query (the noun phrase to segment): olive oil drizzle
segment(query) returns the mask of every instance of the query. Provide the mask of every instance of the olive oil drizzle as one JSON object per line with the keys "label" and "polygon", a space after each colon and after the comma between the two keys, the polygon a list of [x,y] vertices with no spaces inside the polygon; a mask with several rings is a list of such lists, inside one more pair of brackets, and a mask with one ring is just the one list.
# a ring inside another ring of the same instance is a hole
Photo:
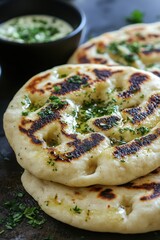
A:
{"label": "olive oil drizzle", "polygon": [[82,106],[80,107],[76,118],[77,124],[77,129],[76,127],[77,132],[84,133],[94,131],[88,126],[87,121],[92,118],[105,116],[106,115],[110,115],[118,111],[118,105],[116,105],[116,100],[114,99],[110,100],[112,101],[107,102],[100,100],[95,100],[93,99],[89,101],[84,101]]}

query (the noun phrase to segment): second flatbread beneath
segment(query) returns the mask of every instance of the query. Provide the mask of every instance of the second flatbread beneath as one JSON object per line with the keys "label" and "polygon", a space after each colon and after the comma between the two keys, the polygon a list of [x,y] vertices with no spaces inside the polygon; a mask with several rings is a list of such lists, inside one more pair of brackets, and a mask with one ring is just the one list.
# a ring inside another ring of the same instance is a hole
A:
{"label": "second flatbread beneath", "polygon": [[22,182],[25,189],[38,203],[42,209],[44,211],[49,215],[54,218],[70,225],[80,228],[93,231],[106,232],[131,233],[142,233],[151,231],[160,230],[160,169],[158,169],[153,173],[147,176],[121,186],[92,186],[85,188],[74,188],[51,182],[38,179],[29,173],[25,171],[22,177]]}
{"label": "second flatbread beneath", "polygon": [[69,64],[86,63],[91,63],[111,65],[121,65],[132,66],[141,69],[147,70],[152,72],[160,77],[160,22],[155,23],[129,25],[120,29],[116,31],[111,32],[107,32],[88,41],[82,45],[77,49],[73,55],[69,60]]}

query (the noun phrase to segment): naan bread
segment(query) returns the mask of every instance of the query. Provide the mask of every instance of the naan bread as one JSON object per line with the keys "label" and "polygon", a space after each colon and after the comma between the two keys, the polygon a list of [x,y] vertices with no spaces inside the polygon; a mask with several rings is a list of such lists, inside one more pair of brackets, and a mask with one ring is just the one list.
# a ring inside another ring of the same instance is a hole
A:
{"label": "naan bread", "polygon": [[142,69],[151,71],[152,72],[160,77],[160,22],[156,22],[158,23],[140,24],[130,25],[119,30],[112,32],[105,33],[101,35],[90,40],[78,48],[70,59],[68,63],[96,63],[110,65],[127,65]]}
{"label": "naan bread", "polygon": [[19,164],[38,178],[57,182],[72,186],[88,186],[94,184],[101,184],[108,185],[123,184],[136,178],[147,174],[160,166],[160,113],[159,109],[160,103],[160,83],[159,79],[156,75],[130,67],[109,67],[102,65],[66,65],[60,66],[39,74],[35,76],[24,85],[12,100],[4,116],[4,127],[6,135],[12,147],[16,154]]}
{"label": "naan bread", "polygon": [[121,186],[108,186],[96,185],[85,188],[74,188],[51,182],[38,179],[26,171],[22,176],[22,183],[27,192],[37,201],[40,206],[47,214],[56,219],[73,226],[84,229],[93,231],[127,233],[142,233],[156,230],[160,230],[160,169],[154,170],[154,172],[147,176]]}

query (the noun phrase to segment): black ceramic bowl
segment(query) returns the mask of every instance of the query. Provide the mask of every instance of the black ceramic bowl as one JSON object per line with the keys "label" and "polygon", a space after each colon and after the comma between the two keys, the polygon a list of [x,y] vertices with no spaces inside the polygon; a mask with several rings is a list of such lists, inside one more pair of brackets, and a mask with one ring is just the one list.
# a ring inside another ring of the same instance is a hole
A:
{"label": "black ceramic bowl", "polygon": [[0,23],[15,17],[19,16],[39,14],[55,16],[60,18],[71,24],[74,30],[66,36],[58,40],[53,41],[45,43],[21,43],[4,40],[0,38],[0,62],[2,70],[2,76],[5,81],[13,82],[17,81],[21,83],[25,82],[28,78],[39,72],[50,68],[56,65],[64,64],[68,59],[73,52],[78,46],[85,23],[85,17],[83,12],[79,9],[73,5],[69,4],[68,1],[48,0],[2,0],[0,3]]}

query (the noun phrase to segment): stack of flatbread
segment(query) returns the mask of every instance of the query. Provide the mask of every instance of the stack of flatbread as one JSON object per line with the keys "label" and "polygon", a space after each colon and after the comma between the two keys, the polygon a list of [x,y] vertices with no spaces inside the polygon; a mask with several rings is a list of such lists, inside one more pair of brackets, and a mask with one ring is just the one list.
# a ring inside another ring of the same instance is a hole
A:
{"label": "stack of flatbread", "polygon": [[[87,230],[103,232],[138,233],[160,230],[160,80],[158,76],[158,65],[160,50],[158,46],[160,39],[160,24],[130,26],[113,33],[107,33],[86,43],[78,49],[70,60],[70,64],[62,65],[36,75],[32,78],[19,90],[10,103],[4,115],[4,129],[9,142],[15,152],[18,162],[25,170],[22,176],[22,182],[25,189],[38,203],[43,210],[52,217],[70,225]],[[127,59],[135,66],[121,66],[127,64]],[[155,74],[145,70],[152,64],[151,69]],[[120,45],[116,44],[119,38]]]}

